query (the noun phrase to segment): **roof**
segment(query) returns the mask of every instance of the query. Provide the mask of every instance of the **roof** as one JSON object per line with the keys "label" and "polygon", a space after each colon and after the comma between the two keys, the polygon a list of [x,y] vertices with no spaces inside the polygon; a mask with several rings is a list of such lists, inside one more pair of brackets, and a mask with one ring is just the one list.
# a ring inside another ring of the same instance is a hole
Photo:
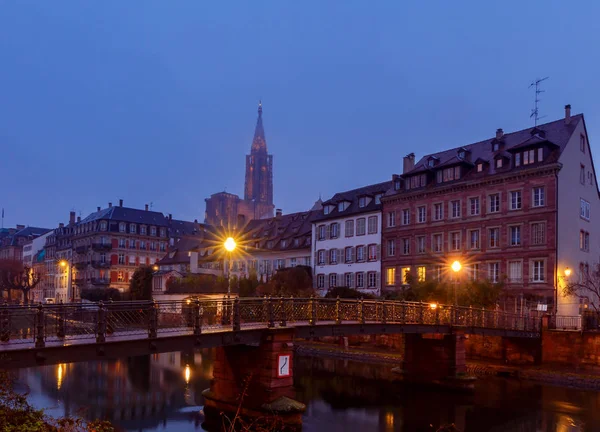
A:
{"label": "roof", "polygon": [[[393,181],[385,181],[385,182],[374,184],[351,190],[337,193],[331,198],[323,203],[324,207],[328,205],[333,205],[334,209],[329,214],[325,215],[321,209],[319,216],[313,221],[317,221],[345,217],[356,214],[376,211],[381,209],[381,203],[377,204],[373,198],[365,207],[359,207],[359,198],[363,196],[374,196],[377,194],[383,194],[393,186]],[[350,202],[349,207],[340,212],[338,209],[337,204],[344,201]]]}
{"label": "roof", "polygon": [[[535,139],[539,142],[548,142],[557,146],[562,152],[579,122],[583,120],[583,115],[579,114],[571,117],[570,123],[566,124],[564,118],[535,127],[525,129],[515,132],[504,134],[502,139],[498,140],[494,137],[485,140],[439,152],[425,155],[416,163],[413,169],[402,175],[405,177],[427,170],[435,170],[436,168],[458,162],[457,154],[459,150],[463,149],[470,152],[470,160],[492,161],[498,152],[494,152],[492,148],[492,143],[497,142],[502,144],[499,152],[504,152],[510,149],[529,146]],[[431,168],[427,166],[427,160],[432,157],[438,158],[439,162],[435,167]],[[496,174],[494,164],[490,164],[488,174]],[[556,162],[556,159],[549,158],[546,163]],[[545,134],[544,137],[539,136]]]}
{"label": "roof", "polygon": [[192,236],[201,235],[203,231],[207,229],[208,225],[200,223],[196,221],[189,221],[177,220],[173,219],[169,221],[170,236],[175,237]]}
{"label": "roof", "polygon": [[122,222],[135,223],[159,226],[169,226],[169,219],[159,212],[157,212],[118,206],[112,206],[90,214],[79,222],[77,222],[77,225],[99,220],[112,220]]}
{"label": "roof", "polygon": [[263,153],[267,153],[267,148],[263,125],[262,120],[262,104],[259,100],[258,111],[258,116],[253,139],[251,147],[251,153],[255,153],[258,152]]}
{"label": "roof", "polygon": [[48,233],[51,229],[36,227],[27,227],[20,230],[13,234],[10,241],[11,245],[16,245],[18,240],[17,239],[22,237],[29,238],[35,238]]}

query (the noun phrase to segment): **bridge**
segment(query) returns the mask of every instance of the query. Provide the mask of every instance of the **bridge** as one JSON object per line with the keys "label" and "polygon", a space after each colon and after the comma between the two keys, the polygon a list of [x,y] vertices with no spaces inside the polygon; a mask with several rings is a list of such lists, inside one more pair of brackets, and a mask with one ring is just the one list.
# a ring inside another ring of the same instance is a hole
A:
{"label": "bridge", "polygon": [[293,400],[293,340],[330,336],[404,334],[404,360],[402,368],[407,375],[435,380],[461,375],[465,370],[464,345],[465,334],[503,336],[510,339],[539,338],[541,333],[541,320],[500,311],[448,305],[392,301],[309,298],[224,298],[220,300],[207,300],[77,303],[56,305],[0,306],[0,367],[10,369],[39,365],[187,350],[199,347],[217,347],[217,352],[211,387],[204,392],[207,421],[218,418],[220,412],[236,412],[241,394],[247,395],[242,410],[243,415],[258,416],[266,412],[282,414],[291,424],[300,420],[303,405]]}

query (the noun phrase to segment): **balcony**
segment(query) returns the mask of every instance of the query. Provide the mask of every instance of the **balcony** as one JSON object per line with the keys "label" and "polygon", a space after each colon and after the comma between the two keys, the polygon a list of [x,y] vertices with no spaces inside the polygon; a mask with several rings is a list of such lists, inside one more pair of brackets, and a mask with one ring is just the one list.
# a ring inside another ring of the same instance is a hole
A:
{"label": "balcony", "polygon": [[97,269],[102,269],[109,268],[110,266],[110,262],[92,261],[92,266]]}
{"label": "balcony", "polygon": [[88,264],[87,262],[78,262],[74,264],[74,267],[79,270],[82,270],[86,268]]}
{"label": "balcony", "polygon": [[75,248],[75,252],[79,254],[83,254],[84,253],[88,250],[89,246],[90,245],[85,245],[83,246],[79,246]]}
{"label": "balcony", "polygon": [[110,283],[109,279],[105,278],[92,278],[91,282],[93,285],[100,286],[105,286],[110,284]]}
{"label": "balcony", "polygon": [[92,243],[92,250],[100,252],[109,251],[112,249],[112,245],[109,243]]}

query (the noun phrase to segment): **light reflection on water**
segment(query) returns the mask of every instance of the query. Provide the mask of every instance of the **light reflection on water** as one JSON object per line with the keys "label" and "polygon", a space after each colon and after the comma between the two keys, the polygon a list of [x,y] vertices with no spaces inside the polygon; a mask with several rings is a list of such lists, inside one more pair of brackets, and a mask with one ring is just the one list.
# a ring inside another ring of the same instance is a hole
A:
{"label": "light reflection on water", "polygon": [[[356,430],[388,432],[435,431],[439,425],[454,423],[462,432],[498,431],[581,432],[600,431],[600,397],[598,392],[580,391],[496,378],[479,379],[474,394],[455,393],[407,387],[392,381],[391,366],[365,364],[350,361],[298,356],[295,363],[295,381],[297,399],[307,404],[303,430],[310,432],[346,432]],[[29,400],[38,407],[46,408],[51,416],[80,415],[86,418],[105,418],[125,430],[139,430],[200,431],[202,421],[201,408],[203,404],[202,391],[209,387],[213,369],[213,353],[210,349],[196,352],[159,354],[113,361],[66,364],[33,368],[20,371],[19,386],[30,391]]]}

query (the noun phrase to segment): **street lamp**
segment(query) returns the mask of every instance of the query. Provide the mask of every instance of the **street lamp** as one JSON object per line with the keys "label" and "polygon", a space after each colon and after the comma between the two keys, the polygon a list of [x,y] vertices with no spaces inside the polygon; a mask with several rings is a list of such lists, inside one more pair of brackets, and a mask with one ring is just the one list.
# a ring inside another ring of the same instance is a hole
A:
{"label": "street lamp", "polygon": [[454,288],[454,305],[457,305],[457,293],[458,277],[458,273],[461,269],[462,267],[461,263],[457,260],[452,263],[451,268],[454,272],[455,273]]}
{"label": "street lamp", "polygon": [[564,275],[567,277],[569,277],[571,274],[571,269],[568,267],[566,267],[564,271]]}
{"label": "street lamp", "polygon": [[232,254],[236,247],[236,243],[234,239],[232,237],[228,237],[225,241],[224,243],[224,247],[228,253],[229,262],[228,265],[228,272],[227,281],[228,283],[227,292],[229,298],[231,291],[230,277],[231,279],[232,268],[233,264],[232,259]]}
{"label": "street lamp", "polygon": [[70,302],[74,302],[74,293],[72,283],[72,269],[73,267],[70,261],[70,260],[65,259],[61,259],[59,262],[59,266],[64,269],[66,268],[67,270],[68,275],[67,288],[67,298]]}

